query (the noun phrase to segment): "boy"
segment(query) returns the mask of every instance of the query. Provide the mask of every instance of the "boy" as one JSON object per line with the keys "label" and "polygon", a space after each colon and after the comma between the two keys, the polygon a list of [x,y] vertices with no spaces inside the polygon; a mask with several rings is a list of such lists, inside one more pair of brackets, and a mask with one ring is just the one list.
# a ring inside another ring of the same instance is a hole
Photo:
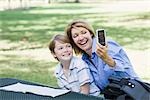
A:
{"label": "boy", "polygon": [[55,58],[60,62],[58,64],[55,71],[55,75],[57,79],[58,86],[61,88],[70,90],[75,92],[79,92],[84,94],[88,94],[92,95],[97,96],[99,95],[100,91],[96,85],[95,85],[93,81],[94,81],[91,75],[87,64],[81,59],[73,56],[73,50],[72,45],[71,45],[69,40],[66,36],[62,35],[56,35],[51,41],[49,45],[49,49],[54,57]]}

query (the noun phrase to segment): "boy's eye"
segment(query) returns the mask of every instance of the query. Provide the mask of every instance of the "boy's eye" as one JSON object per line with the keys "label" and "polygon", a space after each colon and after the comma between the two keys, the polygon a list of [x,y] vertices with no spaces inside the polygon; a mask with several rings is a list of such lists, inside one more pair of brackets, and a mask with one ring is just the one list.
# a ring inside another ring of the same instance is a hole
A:
{"label": "boy's eye", "polygon": [[58,50],[62,50],[63,48],[64,47],[59,47]]}
{"label": "boy's eye", "polygon": [[67,47],[70,47],[68,48],[73,47],[71,45],[67,45]]}

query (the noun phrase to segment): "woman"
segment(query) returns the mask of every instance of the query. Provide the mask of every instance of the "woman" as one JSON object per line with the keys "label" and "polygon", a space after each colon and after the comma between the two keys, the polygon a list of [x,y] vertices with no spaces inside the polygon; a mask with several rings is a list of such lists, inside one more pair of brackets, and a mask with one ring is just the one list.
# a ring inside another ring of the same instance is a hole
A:
{"label": "woman", "polygon": [[99,88],[97,87],[93,81],[93,79],[91,75],[87,64],[81,59],[73,56],[73,50],[72,45],[71,45],[69,40],[66,36],[62,35],[56,35],[51,41],[49,45],[49,49],[54,57],[55,58],[59,61],[58,65],[56,66],[55,75],[57,79],[57,82],[60,88],[67,89],[75,92],[79,92],[85,94],[89,94],[94,96],[98,96],[100,92]]}
{"label": "woman", "polygon": [[128,75],[133,78],[138,78],[138,77],[134,71],[132,66],[125,52],[119,44],[114,41],[110,40],[107,41],[107,45],[106,46],[102,46],[98,44],[97,44],[95,36],[95,34],[92,27],[86,22],[84,21],[77,20],[72,22],[66,27],[66,33],[75,49],[75,53],[78,54],[82,54],[82,58],[89,66],[91,72],[93,76],[95,82],[99,89],[103,90],[108,84],[109,83],[108,78],[111,75],[116,74],[121,76],[125,74]]}

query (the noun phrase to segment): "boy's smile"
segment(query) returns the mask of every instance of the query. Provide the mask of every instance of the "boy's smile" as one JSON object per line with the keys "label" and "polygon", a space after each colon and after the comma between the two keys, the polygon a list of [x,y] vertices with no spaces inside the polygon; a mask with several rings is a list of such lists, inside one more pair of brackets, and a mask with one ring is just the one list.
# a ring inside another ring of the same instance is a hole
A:
{"label": "boy's smile", "polygon": [[54,52],[55,52],[54,57],[57,57],[59,61],[61,61],[64,60],[62,61],[66,60],[70,60],[71,59],[73,55],[73,51],[72,47],[70,43],[63,43],[56,41]]}

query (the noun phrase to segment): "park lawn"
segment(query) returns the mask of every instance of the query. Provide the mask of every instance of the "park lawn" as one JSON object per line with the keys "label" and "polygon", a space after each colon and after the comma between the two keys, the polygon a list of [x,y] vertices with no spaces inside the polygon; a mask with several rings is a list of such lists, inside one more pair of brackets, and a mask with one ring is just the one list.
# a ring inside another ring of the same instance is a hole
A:
{"label": "park lawn", "polygon": [[[106,29],[107,33],[107,37],[116,40],[120,44],[126,48],[136,50],[141,50],[150,49],[150,34],[149,36],[150,31],[150,27],[147,23],[150,19],[150,15],[149,11],[124,11],[120,12],[112,10],[103,10],[102,5],[96,4],[85,4],[63,3],[61,4],[53,4],[48,6],[42,7],[34,7],[26,9],[18,9],[14,10],[0,11],[0,49],[1,51],[22,50],[34,49],[43,48],[47,47],[50,40],[54,34],[60,33],[64,33],[64,30],[67,24],[74,19],[85,19],[91,23],[94,27],[94,29],[101,28]],[[6,55],[0,54],[0,77],[11,77],[26,80],[48,85],[57,86],[55,77],[54,79],[53,70],[56,62],[51,61],[49,62],[42,60],[37,61],[29,57],[25,57],[16,55],[8,54]],[[150,80],[149,76],[145,76],[143,71],[142,79]]]}
{"label": "park lawn", "polygon": [[56,80],[56,78],[54,76],[54,70],[56,63],[56,62],[47,61],[41,60],[35,60],[28,57],[13,55],[4,54],[2,55],[1,53],[0,58],[0,77],[3,78],[14,78],[28,81],[50,86],[57,87]]}
{"label": "park lawn", "polygon": [[[0,50],[19,49],[37,48],[46,47],[49,40],[54,34],[60,33],[64,33],[64,30],[67,24],[74,19],[84,19],[91,23],[94,27],[94,29],[101,28],[102,28],[106,29],[107,33],[107,37],[115,40],[125,47],[132,49],[138,49],[142,50],[149,49],[149,47],[148,43],[150,43],[150,34],[150,27],[148,23],[150,19],[150,13],[147,11],[134,11],[136,12],[130,11],[132,12],[128,11],[117,12],[118,9],[110,11],[111,10],[103,10],[102,5],[94,4],[78,4],[71,3],[67,4],[54,4],[44,7],[34,7],[27,9],[18,9],[14,10],[0,11],[1,28],[0,33],[0,43],[9,43],[8,47],[0,47]],[[104,9],[106,9],[105,6]]]}

